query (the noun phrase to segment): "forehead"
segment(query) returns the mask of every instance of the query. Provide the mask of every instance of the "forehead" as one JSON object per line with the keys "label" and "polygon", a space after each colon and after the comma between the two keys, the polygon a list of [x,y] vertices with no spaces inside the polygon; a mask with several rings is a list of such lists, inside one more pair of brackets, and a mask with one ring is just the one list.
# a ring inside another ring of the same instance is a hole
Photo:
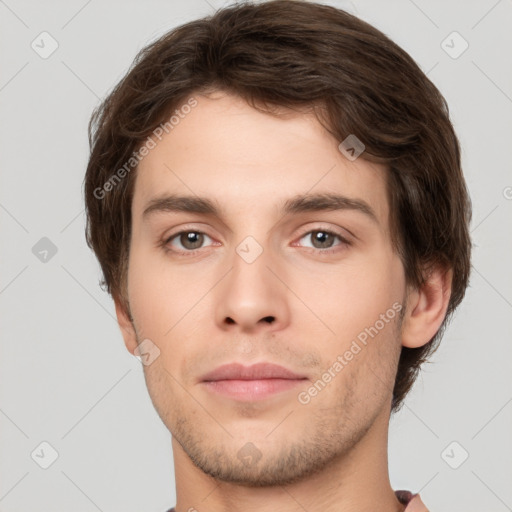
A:
{"label": "forehead", "polygon": [[133,204],[133,214],[140,217],[150,201],[167,194],[210,197],[227,211],[240,212],[248,207],[262,211],[273,210],[291,197],[307,193],[336,193],[363,200],[371,206],[382,225],[387,226],[388,210],[385,182],[385,167],[362,159],[350,161],[338,149],[339,142],[323,128],[314,115],[283,110],[283,115],[276,117],[253,108],[240,98],[220,92],[208,97],[195,95],[197,103],[194,108],[175,111],[172,128],[168,127],[159,140],[154,137],[156,144],[138,165]]}

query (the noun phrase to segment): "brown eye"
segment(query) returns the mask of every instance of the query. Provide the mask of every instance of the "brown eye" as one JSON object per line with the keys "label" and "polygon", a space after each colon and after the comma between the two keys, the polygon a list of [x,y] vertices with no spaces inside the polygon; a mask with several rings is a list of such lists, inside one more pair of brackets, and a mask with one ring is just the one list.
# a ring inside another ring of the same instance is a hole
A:
{"label": "brown eye", "polygon": [[202,245],[204,237],[203,234],[195,232],[187,232],[180,235],[180,241],[185,248],[191,250],[199,248]]}
{"label": "brown eye", "polygon": [[337,251],[339,246],[347,246],[351,244],[343,237],[337,233],[328,230],[320,229],[314,230],[305,233],[300,239],[300,245],[314,249],[318,249],[321,252],[327,253]]}
{"label": "brown eye", "polygon": [[212,239],[203,233],[194,231],[183,231],[172,236],[168,239],[166,243],[172,247],[172,249],[178,252],[189,252],[193,251],[202,247],[205,242],[205,239]]}
{"label": "brown eye", "polygon": [[311,234],[311,238],[314,248],[330,248],[332,245],[336,237],[337,236],[333,234],[326,231],[312,231]]}
{"label": "brown eye", "polygon": [[335,242],[336,238],[341,238],[334,233],[324,230],[315,230],[307,233],[301,240],[305,238],[311,240],[312,247],[318,249],[324,249],[331,248]]}

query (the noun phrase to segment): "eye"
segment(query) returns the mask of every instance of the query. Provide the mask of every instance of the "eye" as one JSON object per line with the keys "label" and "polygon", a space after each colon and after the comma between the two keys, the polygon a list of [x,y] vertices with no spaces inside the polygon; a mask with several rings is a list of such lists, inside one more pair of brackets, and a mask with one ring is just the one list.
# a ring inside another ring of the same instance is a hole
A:
{"label": "eye", "polygon": [[[299,242],[310,239],[312,245],[304,245],[310,248],[321,250],[321,252],[334,252],[337,250],[325,250],[341,245],[350,245],[350,242],[336,232],[324,229],[318,229],[307,232],[299,240]],[[339,243],[335,243],[337,239]]]}
{"label": "eye", "polygon": [[172,246],[171,250],[175,250],[178,252],[192,252],[198,249],[202,248],[205,239],[212,241],[208,235],[198,231],[181,231],[181,232],[174,234],[165,241],[165,246]]}

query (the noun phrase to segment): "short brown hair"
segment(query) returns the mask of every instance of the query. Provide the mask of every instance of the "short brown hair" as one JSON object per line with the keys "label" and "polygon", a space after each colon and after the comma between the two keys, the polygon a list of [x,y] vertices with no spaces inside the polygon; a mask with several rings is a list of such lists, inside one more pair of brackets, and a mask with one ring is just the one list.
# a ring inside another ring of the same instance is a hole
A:
{"label": "short brown hair", "polygon": [[[329,6],[297,0],[273,0],[263,3],[243,3],[217,11],[214,15],[179,26],[145,48],[137,56],[130,70],[93,114],[89,127],[91,152],[84,183],[87,219],[86,234],[87,242],[97,255],[103,272],[103,286],[129,311],[125,285],[130,242],[132,201],[136,168],[131,173],[125,166],[147,137],[192,95],[221,90],[245,99],[252,106],[270,113],[278,107],[312,110],[332,135],[340,142],[354,133],[366,146],[361,158],[385,164],[392,242],[403,263],[407,284],[419,288],[434,265],[453,270],[451,295],[446,316],[438,332],[427,345],[419,348],[402,348],[393,394],[393,411],[398,410],[417,375],[420,366],[437,347],[450,317],[463,298],[469,281],[471,244],[469,233],[471,203],[461,168],[459,144],[451,123],[445,99],[409,55],[374,27],[343,11]],[[114,175],[124,165],[125,171],[117,182],[112,182]]]}

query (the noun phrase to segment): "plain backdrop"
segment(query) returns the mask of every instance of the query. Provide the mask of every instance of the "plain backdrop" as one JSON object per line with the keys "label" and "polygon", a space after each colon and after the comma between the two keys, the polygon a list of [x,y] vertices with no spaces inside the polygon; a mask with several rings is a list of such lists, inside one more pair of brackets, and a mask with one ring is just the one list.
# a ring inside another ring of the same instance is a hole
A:
{"label": "plain backdrop", "polygon": [[[87,126],[92,110],[126,72],[138,50],[173,27],[208,14],[228,3],[217,0],[162,1],[0,0],[0,304],[1,308],[0,401],[0,512],[83,512],[163,512],[176,503],[170,435],[155,412],[147,392],[140,362],[126,351],[116,322],[112,300],[99,288],[99,265],[85,244],[82,184],[88,153]],[[470,288],[431,364],[425,367],[402,411],[391,420],[389,448],[392,487],[419,491],[433,512],[505,512],[512,509],[512,322],[512,283],[511,258],[512,180],[510,151],[512,144],[512,2],[508,0],[451,1],[403,0],[355,0],[351,2],[325,2],[350,11],[379,28],[410,53],[446,97],[462,147],[464,171],[473,201],[473,265]]]}

